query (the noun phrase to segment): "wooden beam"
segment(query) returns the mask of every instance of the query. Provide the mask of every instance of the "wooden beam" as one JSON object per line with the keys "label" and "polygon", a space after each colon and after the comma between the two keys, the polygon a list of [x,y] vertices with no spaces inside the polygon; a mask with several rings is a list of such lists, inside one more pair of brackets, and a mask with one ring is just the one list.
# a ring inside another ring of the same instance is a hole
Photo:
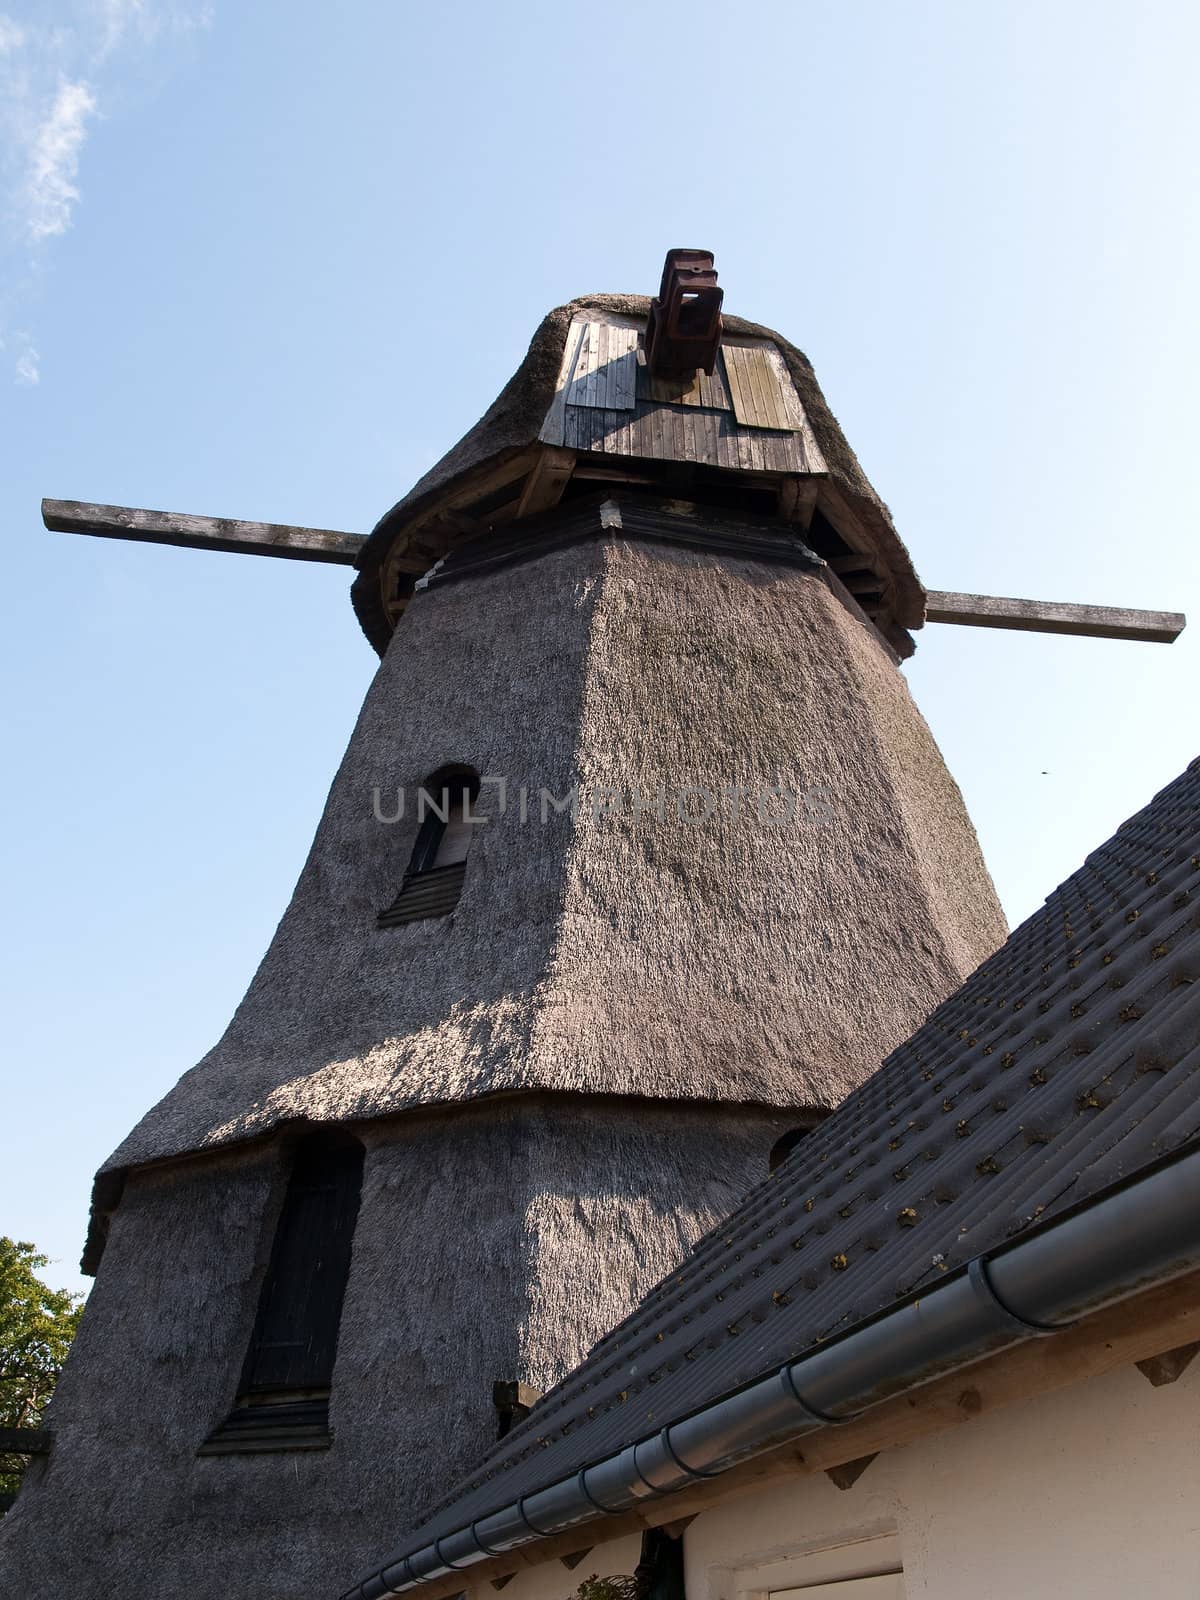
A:
{"label": "wooden beam", "polygon": [[1029,600],[940,591],[928,591],[925,621],[980,627],[1168,643],[1178,637],[1186,622],[1184,614]]}
{"label": "wooden beam", "polygon": [[591,1552],[594,1546],[590,1545],[567,1554],[563,1554],[559,1558],[564,1566],[572,1570],[582,1563]]}
{"label": "wooden beam", "polygon": [[574,451],[550,446],[541,448],[534,466],[525,482],[516,513],[519,517],[550,509],[562,498],[575,466],[576,455]]}
{"label": "wooden beam", "polygon": [[216,518],[126,507],[46,499],[42,501],[43,522],[49,530],[200,549],[347,565],[353,565],[366,539],[360,535],[332,530]]}
{"label": "wooden beam", "polygon": [[783,480],[779,487],[778,503],[780,516],[786,520],[795,523],[805,530],[809,528],[817,502],[819,482],[816,477],[799,477],[792,475]]}
{"label": "wooden beam", "polygon": [[48,1430],[39,1428],[22,1428],[0,1427],[0,1454],[33,1455],[48,1454],[51,1446],[51,1435]]}
{"label": "wooden beam", "polygon": [[877,1457],[878,1452],[872,1452],[858,1458],[826,1469],[826,1474],[837,1488],[844,1491],[850,1489]]}
{"label": "wooden beam", "polygon": [[1155,1388],[1171,1384],[1180,1377],[1200,1351],[1200,1342],[1193,1342],[1136,1363],[1138,1369]]}

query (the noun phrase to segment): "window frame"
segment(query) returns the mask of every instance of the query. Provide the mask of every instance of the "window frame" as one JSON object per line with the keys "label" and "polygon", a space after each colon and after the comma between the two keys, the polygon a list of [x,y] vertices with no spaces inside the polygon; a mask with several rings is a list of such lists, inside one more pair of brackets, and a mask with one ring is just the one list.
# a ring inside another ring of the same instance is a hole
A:
{"label": "window frame", "polygon": [[419,921],[444,919],[456,908],[463,889],[473,837],[469,836],[466,849],[456,862],[438,863],[437,856],[454,819],[456,804],[463,807],[463,820],[473,826],[484,819],[473,818],[469,809],[478,796],[482,780],[476,768],[458,764],[441,767],[424,780],[417,791],[418,828],[401,886],[392,902],[377,914],[377,927],[387,929]]}
{"label": "window frame", "polygon": [[[314,1128],[290,1145],[282,1200],[273,1222],[266,1268],[258,1284],[254,1315],[232,1408],[200,1446],[200,1455],[329,1448],[328,1412],[362,1196],[365,1147],[343,1128]],[[285,1341],[265,1337],[286,1328],[290,1296],[297,1339]],[[270,1361],[300,1362],[300,1369],[268,1376]],[[285,1357],[263,1355],[287,1347],[302,1353]],[[314,1355],[313,1340],[322,1340]],[[304,1369],[306,1339],[308,1367]]]}

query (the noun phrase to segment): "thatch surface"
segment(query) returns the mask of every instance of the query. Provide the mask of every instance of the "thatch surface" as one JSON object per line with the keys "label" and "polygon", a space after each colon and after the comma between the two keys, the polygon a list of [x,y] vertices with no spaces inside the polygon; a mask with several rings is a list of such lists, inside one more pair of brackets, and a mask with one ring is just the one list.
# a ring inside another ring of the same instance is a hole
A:
{"label": "thatch surface", "polygon": [[[148,1115],[106,1165],[107,1172],[260,1135],[288,1119],[357,1120],[504,1092],[543,1090],[814,1108],[833,1107],[1003,938],[1004,924],[959,795],[898,672],[874,638],[812,574],[706,553],[619,541],[592,543],[421,595],[407,613],[367,699],[288,912],[224,1038]],[[496,817],[496,791],[485,786],[479,810],[493,813],[472,847],[462,899],[453,917],[379,932],[374,915],[394,894],[412,846],[416,817],[388,827],[372,819],[372,787],[410,790],[441,764],[464,761],[537,792],[707,784],[824,786],[827,821],[771,825],[752,806],[701,825],[650,816],[520,823],[515,806]]]}
{"label": "thatch surface", "polygon": [[[575,315],[591,311],[646,318],[649,308],[648,296],[593,293],[551,310],[536,330],[522,364],[477,424],[380,520],[361,553],[352,595],[363,629],[374,643],[386,638],[387,626],[381,609],[377,580],[379,568],[398,530],[463,474],[535,443],[555,392],[568,330]],[[909,556],[896,531],[888,509],[870,483],[824,397],[808,357],[775,331],[739,317],[724,317],[726,334],[771,339],[781,351],[832,477],[848,495],[883,555],[894,583],[893,604],[900,623],[920,626],[924,608],[924,593]]]}
{"label": "thatch surface", "polygon": [[285,1138],[130,1175],[100,1274],[49,1416],[55,1444],[48,1465],[35,1464],[14,1510],[0,1523],[0,1593],[22,1600],[57,1600],[62,1594],[140,1600],[165,1594],[279,1600],[336,1595],[483,1454],[496,1432],[492,1381],[518,1378],[543,1391],[559,1381],[762,1175],[771,1144],[792,1122],[782,1113],[571,1103],[473,1107],[367,1125],[363,1191],[330,1405],[334,1446],[328,1451],[196,1458],[196,1450],[233,1401],[286,1178]]}

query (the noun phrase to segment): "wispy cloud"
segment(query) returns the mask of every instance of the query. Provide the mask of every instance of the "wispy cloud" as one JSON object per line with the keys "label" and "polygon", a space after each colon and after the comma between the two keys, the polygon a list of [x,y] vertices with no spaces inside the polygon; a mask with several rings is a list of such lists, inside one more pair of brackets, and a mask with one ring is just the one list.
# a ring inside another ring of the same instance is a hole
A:
{"label": "wispy cloud", "polygon": [[70,224],[72,205],[81,198],[76,182],[81,151],[87,135],[87,119],[97,112],[97,101],[89,83],[64,81],[60,82],[48,112],[30,139],[25,219],[29,237],[35,242],[64,233]]}
{"label": "wispy cloud", "polygon": [[169,0],[93,0],[100,31],[97,55],[102,60],[130,37],[136,38],[143,44],[150,44],[165,36],[191,33],[212,26],[213,6],[206,4],[173,3]]}
{"label": "wispy cloud", "polygon": [[12,19],[4,15],[0,15],[0,57],[11,54],[22,47],[26,38],[26,30]]}
{"label": "wispy cloud", "polygon": [[[47,247],[71,227],[84,194],[81,170],[89,134],[102,118],[104,102],[120,101],[123,76],[138,69],[138,59],[168,40],[212,25],[212,7],[188,0],[76,0],[68,22],[24,22],[0,13],[0,269],[10,283],[23,276],[26,298],[38,278]],[[39,381],[39,357],[26,337],[12,367],[17,382],[32,386]]]}
{"label": "wispy cloud", "polygon": [[37,351],[30,345],[16,359],[14,369],[17,383],[26,386],[33,386],[39,384],[40,378],[39,357]]}

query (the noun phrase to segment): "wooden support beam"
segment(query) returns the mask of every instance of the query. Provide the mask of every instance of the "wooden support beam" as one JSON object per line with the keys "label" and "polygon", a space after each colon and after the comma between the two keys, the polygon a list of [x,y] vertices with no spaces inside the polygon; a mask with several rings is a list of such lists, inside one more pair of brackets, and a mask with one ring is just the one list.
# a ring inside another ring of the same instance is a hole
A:
{"label": "wooden support beam", "polygon": [[1193,1342],[1147,1359],[1138,1361],[1136,1365],[1139,1370],[1155,1388],[1175,1383],[1200,1351],[1200,1342]]}
{"label": "wooden support beam", "polygon": [[48,1454],[51,1446],[51,1435],[48,1430],[39,1428],[22,1428],[0,1427],[0,1454],[11,1454],[32,1456]]}
{"label": "wooden support beam", "polygon": [[216,518],[127,507],[45,499],[41,502],[43,521],[49,530],[200,549],[347,565],[353,565],[366,540],[363,536],[340,531]]}
{"label": "wooden support beam", "polygon": [[779,486],[778,506],[780,516],[806,530],[810,526],[818,498],[819,480],[815,477],[801,478],[793,475],[784,479]]}
{"label": "wooden support beam", "polygon": [[516,513],[519,517],[550,509],[561,499],[574,469],[576,456],[574,451],[550,446],[541,448],[534,466],[525,482]]}
{"label": "wooden support beam", "polygon": [[1184,614],[1009,598],[930,590],[927,597],[926,622],[1107,638],[1169,643],[1176,639],[1186,623]]}
{"label": "wooden support beam", "polygon": [[826,1469],[826,1474],[839,1490],[849,1490],[877,1457],[878,1452],[872,1452],[858,1458]]}
{"label": "wooden support beam", "polygon": [[582,1563],[591,1552],[594,1546],[590,1545],[583,1548],[560,1556],[559,1559],[568,1570],[572,1570]]}
{"label": "wooden support beam", "polygon": [[874,572],[857,570],[839,574],[840,580],[851,594],[858,596],[866,594],[878,597],[882,594],[883,582]]}

